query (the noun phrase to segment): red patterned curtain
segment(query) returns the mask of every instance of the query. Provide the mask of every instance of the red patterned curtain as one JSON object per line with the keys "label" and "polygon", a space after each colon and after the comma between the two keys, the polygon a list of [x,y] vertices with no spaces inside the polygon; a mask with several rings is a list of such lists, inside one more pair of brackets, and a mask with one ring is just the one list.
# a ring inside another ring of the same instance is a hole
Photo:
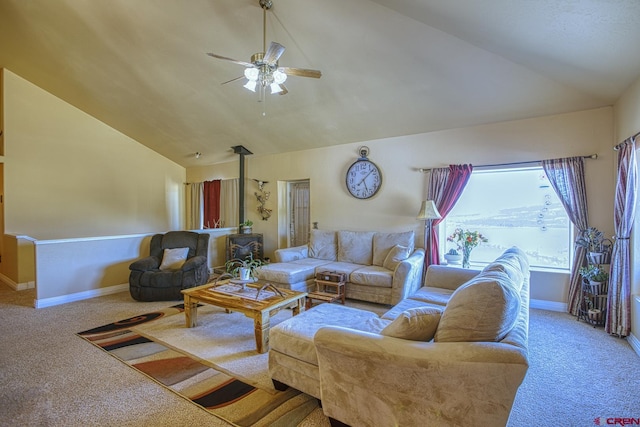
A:
{"label": "red patterned curtain", "polygon": [[[439,264],[439,252],[438,237],[434,227],[441,223],[453,207],[463,192],[471,175],[473,168],[471,164],[464,165],[451,165],[447,168],[441,168],[433,169],[430,176],[427,200],[433,200],[442,218],[432,221],[429,231],[433,237],[431,240],[431,246],[430,251],[426,251],[425,257],[425,269],[430,265],[435,264]],[[426,259],[429,253],[431,259]]]}
{"label": "red patterned curtain", "polygon": [[203,199],[204,206],[203,223],[204,228],[215,228],[220,222],[220,200],[221,180],[215,180],[213,181],[205,181],[203,191],[204,192]]}

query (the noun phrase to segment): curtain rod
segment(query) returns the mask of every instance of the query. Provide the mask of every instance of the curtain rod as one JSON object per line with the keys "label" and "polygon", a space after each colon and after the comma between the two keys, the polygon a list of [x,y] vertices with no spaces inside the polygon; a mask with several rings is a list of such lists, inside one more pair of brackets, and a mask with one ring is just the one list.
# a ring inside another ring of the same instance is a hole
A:
{"label": "curtain rod", "polygon": [[[499,167],[504,166],[522,165],[531,164],[539,164],[544,160],[536,160],[534,161],[527,161],[495,164],[479,165],[475,165],[472,167],[477,168]],[[580,156],[584,159],[597,159],[599,155],[595,154],[590,155],[586,155]],[[429,172],[434,168],[419,168],[418,171],[423,173],[425,172]]]}
{"label": "curtain rod", "polygon": [[633,139],[634,139],[639,136],[640,136],[640,132],[639,132],[634,135],[624,140],[624,141],[613,147],[614,150],[617,151],[621,148],[626,144],[628,140]]}

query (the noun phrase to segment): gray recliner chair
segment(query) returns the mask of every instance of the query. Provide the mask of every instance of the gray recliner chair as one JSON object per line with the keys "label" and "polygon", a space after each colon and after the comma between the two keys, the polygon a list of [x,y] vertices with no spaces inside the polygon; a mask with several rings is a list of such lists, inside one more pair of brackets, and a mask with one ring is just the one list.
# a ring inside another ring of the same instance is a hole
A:
{"label": "gray recliner chair", "polygon": [[[164,234],[157,234],[152,237],[150,244],[150,256],[143,258],[132,263],[129,267],[131,271],[129,279],[131,297],[139,301],[162,301],[179,300],[183,298],[181,290],[205,284],[209,279],[208,258],[208,245],[210,234],[185,231],[172,231]],[[163,263],[163,257],[166,249],[175,249],[178,248],[188,248],[186,259],[180,268],[164,268]]]}

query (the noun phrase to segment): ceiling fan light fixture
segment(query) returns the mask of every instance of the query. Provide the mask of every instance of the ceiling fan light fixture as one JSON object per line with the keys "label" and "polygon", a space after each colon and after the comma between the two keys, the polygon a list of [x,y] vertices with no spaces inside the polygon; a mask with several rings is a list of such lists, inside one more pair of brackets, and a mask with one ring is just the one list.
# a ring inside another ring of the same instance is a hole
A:
{"label": "ceiling fan light fixture", "polygon": [[[259,102],[264,101],[267,87],[271,88],[271,94],[285,95],[289,92],[284,83],[290,75],[299,77],[320,78],[322,73],[318,70],[288,67],[278,67],[279,60],[285,51],[285,47],[279,43],[272,41],[267,47],[266,40],[266,12],[272,8],[273,4],[272,0],[257,0],[260,6],[263,10],[262,41],[262,52],[258,52],[252,55],[250,62],[236,60],[231,58],[213,53],[206,53],[211,57],[235,63],[244,66],[244,76],[247,80],[243,87],[253,92],[259,92]],[[221,83],[224,84],[242,79],[242,76]]]}
{"label": "ceiling fan light fixture", "polygon": [[244,74],[247,79],[251,81],[257,81],[260,73],[258,69],[253,67],[249,67],[244,70]]}
{"label": "ceiling fan light fixture", "polygon": [[248,80],[246,84],[243,86],[247,89],[253,92],[257,91],[256,90],[257,81],[255,80]]}
{"label": "ceiling fan light fixture", "polygon": [[276,94],[282,92],[282,88],[280,86],[277,82],[274,82],[270,84],[271,92],[271,94]]}
{"label": "ceiling fan light fixture", "polygon": [[287,79],[287,75],[283,72],[278,69],[276,69],[273,73],[273,78],[275,83],[279,84],[283,84]]}

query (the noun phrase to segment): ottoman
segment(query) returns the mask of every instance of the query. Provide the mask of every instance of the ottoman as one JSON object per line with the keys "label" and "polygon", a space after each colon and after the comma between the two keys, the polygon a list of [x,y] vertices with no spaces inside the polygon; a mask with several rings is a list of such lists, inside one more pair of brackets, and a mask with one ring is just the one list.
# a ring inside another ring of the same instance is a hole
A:
{"label": "ottoman", "polygon": [[382,319],[373,312],[335,304],[320,304],[294,317],[290,318],[271,328],[270,333],[269,372],[276,389],[282,389],[289,386],[320,399],[320,386],[318,361],[313,340],[315,333],[323,326],[337,326],[360,330],[366,332],[379,333],[391,320]]}

